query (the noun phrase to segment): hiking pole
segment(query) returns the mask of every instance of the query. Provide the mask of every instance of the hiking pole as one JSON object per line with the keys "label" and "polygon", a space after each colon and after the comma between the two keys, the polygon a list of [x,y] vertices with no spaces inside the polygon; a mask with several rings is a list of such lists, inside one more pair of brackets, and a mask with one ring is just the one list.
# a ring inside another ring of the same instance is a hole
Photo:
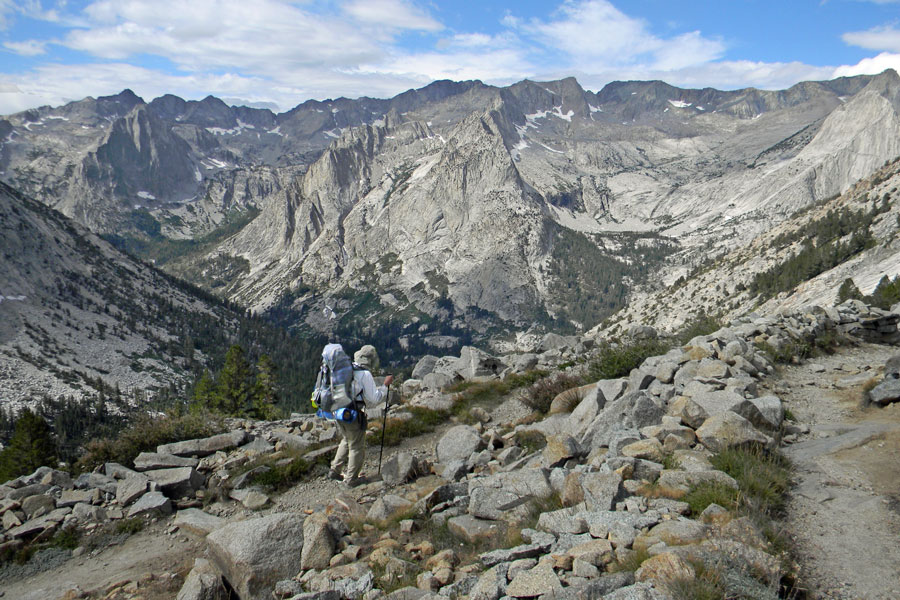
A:
{"label": "hiking pole", "polygon": [[384,445],[386,426],[387,416],[389,405],[390,384],[388,384],[385,397],[385,406],[383,416],[383,422],[381,444],[379,456],[378,471],[379,477],[381,474],[381,470],[382,460]]}

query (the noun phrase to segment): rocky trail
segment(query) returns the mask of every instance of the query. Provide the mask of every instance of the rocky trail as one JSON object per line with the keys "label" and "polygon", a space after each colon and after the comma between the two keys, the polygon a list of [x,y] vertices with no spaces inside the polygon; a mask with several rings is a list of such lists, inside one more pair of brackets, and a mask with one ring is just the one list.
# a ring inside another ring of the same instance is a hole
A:
{"label": "rocky trail", "polygon": [[795,487],[788,508],[787,523],[802,569],[800,587],[806,589],[812,598],[885,600],[897,598],[900,587],[900,474],[900,406],[893,404],[863,408],[860,403],[865,383],[873,378],[880,379],[885,362],[898,351],[896,347],[863,343],[855,347],[843,347],[834,355],[819,357],[801,365],[785,367],[778,378],[771,381],[772,391],[778,393],[799,422],[809,426],[809,430],[785,448],[785,453],[795,464]]}
{"label": "rocky trail", "polygon": [[[899,316],[852,301],[839,306],[770,316],[750,315],[644,361],[625,378],[600,380],[580,387],[574,404],[559,393],[546,416],[534,414],[512,394],[487,406],[470,406],[471,425],[447,417],[455,391],[445,389],[452,380],[499,384],[498,364],[535,364],[536,357],[508,356],[501,361],[469,347],[459,356],[426,359],[403,384],[406,400],[390,413],[401,422],[433,413],[446,417],[431,431],[385,451],[382,480],[376,480],[378,445],[370,444],[365,469],[370,481],[351,488],[325,478],[303,478],[278,492],[254,478],[296,464],[319,465],[336,441],[333,427],[305,414],[282,421],[233,420],[227,433],[162,445],[125,465],[110,463],[77,477],[45,467],[0,486],[1,551],[19,551],[68,529],[84,533],[65,564],[48,560],[37,573],[0,573],[2,598],[149,600],[176,597],[180,600],[291,598],[295,600],[418,600],[519,598],[633,600],[704,598],[897,598],[900,471],[895,460],[900,441],[900,359],[896,356]],[[795,465],[795,486],[782,524],[750,506],[756,491],[743,471],[718,460],[729,452],[774,486],[787,484],[771,454],[753,450],[782,446]],[[798,355],[821,340],[849,339],[832,354],[800,362]],[[95,546],[91,540],[134,522],[144,522],[143,532]],[[792,538],[798,569],[791,569],[773,528],[783,528]],[[540,362],[563,361],[574,347],[541,356]],[[879,405],[860,407],[863,391],[875,386],[868,395]],[[793,360],[793,366],[775,366],[773,358]]]}

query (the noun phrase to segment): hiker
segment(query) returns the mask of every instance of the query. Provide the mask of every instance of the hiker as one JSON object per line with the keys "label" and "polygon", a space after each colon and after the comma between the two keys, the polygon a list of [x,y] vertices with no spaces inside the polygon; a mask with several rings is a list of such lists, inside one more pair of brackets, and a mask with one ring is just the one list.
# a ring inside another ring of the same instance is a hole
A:
{"label": "hiker", "polygon": [[[394,379],[390,374],[386,377],[382,386],[376,386],[371,370],[379,369],[379,361],[375,348],[369,344],[355,353],[352,365],[340,344],[328,344],[323,351],[323,365],[318,378],[314,395],[314,406],[318,405],[318,415],[335,422],[342,438],[331,464],[329,476],[333,479],[341,479],[350,486],[358,483],[365,456],[367,417],[364,408],[378,405],[384,400],[387,388]],[[346,469],[341,473],[346,463]]]}

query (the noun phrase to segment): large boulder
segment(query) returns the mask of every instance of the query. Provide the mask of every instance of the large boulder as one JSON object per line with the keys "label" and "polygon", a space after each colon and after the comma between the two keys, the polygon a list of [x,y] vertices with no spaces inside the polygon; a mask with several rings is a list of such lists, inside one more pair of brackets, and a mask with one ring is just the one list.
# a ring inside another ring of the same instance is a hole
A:
{"label": "large boulder", "polygon": [[599,382],[591,388],[587,390],[582,399],[573,411],[568,415],[568,432],[573,436],[577,438],[583,437],[585,432],[590,425],[606,404],[606,398],[602,390],[601,382]]}
{"label": "large boulder", "polygon": [[617,400],[607,403],[586,429],[580,441],[582,449],[592,450],[609,445],[613,437],[624,429],[639,429],[645,426],[659,424],[666,411],[658,405],[656,400],[645,391],[642,390],[626,394]]}
{"label": "large boulder", "polygon": [[205,479],[198,471],[191,467],[182,467],[153,470],[145,473],[149,479],[156,483],[160,491],[172,498],[176,498],[193,495],[204,483]]}
{"label": "large boulder", "polygon": [[366,518],[371,521],[384,522],[401,515],[413,508],[413,503],[405,498],[394,494],[387,494],[378,497],[368,511]]}
{"label": "large boulder", "polygon": [[710,416],[696,432],[697,437],[704,446],[713,451],[719,451],[732,447],[746,446],[754,444],[771,445],[772,439],[756,430],[750,422],[736,413],[729,411],[722,414]]}
{"label": "large boulder", "polygon": [[126,506],[144,494],[147,490],[151,480],[146,476],[135,472],[134,474],[118,481],[116,492],[116,499],[120,505]]}
{"label": "large boulder", "polygon": [[436,453],[437,461],[441,463],[447,463],[457,460],[467,461],[471,454],[480,449],[483,444],[481,437],[475,428],[467,425],[457,425],[448,430],[439,441],[436,448]]}
{"label": "large boulder", "polygon": [[530,508],[529,504],[531,500],[548,498],[554,493],[549,481],[548,472],[543,469],[522,469],[498,473],[489,477],[472,479],[469,483],[469,513],[480,518],[494,520],[519,521],[528,516]]}
{"label": "large boulder", "polygon": [[455,374],[465,380],[471,380],[477,378],[499,376],[506,367],[498,358],[490,356],[486,352],[470,346],[464,346],[461,351],[460,357],[455,366]]}
{"label": "large boulder", "polygon": [[422,380],[427,375],[433,372],[435,365],[438,361],[438,357],[431,355],[425,355],[416,364],[412,372],[411,376],[413,379]]}
{"label": "large boulder", "polygon": [[884,406],[895,402],[900,401],[900,379],[896,379],[892,377],[887,377],[879,384],[869,391],[868,395],[870,402]]}
{"label": "large boulder", "polygon": [[203,458],[220,450],[227,450],[245,443],[247,435],[244,430],[235,430],[230,432],[212,436],[207,438],[188,440],[157,446],[157,453],[169,454],[188,457],[194,456]]}
{"label": "large boulder", "polygon": [[585,508],[589,511],[607,511],[613,509],[616,501],[622,493],[622,476],[618,473],[604,473],[594,472],[577,475],[582,493]]}
{"label": "large boulder", "polygon": [[421,469],[418,459],[413,455],[404,451],[395,454],[385,461],[382,470],[382,480],[386,486],[392,487],[404,483],[409,480],[414,479],[419,473]]}
{"label": "large boulder", "polygon": [[291,578],[300,571],[304,538],[303,526],[305,519],[304,515],[289,513],[275,513],[263,517],[249,519],[224,526],[208,535],[207,539],[210,557],[242,600],[270,600],[270,593],[278,581]]}
{"label": "large boulder", "polygon": [[173,510],[171,502],[168,498],[158,491],[144,493],[139,500],[132,505],[127,514],[128,518],[149,513],[156,513],[164,515],[170,515]]}
{"label": "large boulder", "polygon": [[176,513],[173,525],[197,535],[204,536],[228,523],[221,517],[209,514],[197,508],[188,508],[180,510]]}
{"label": "large boulder", "polygon": [[550,597],[563,591],[562,583],[550,565],[541,564],[529,570],[518,573],[508,585],[506,591],[507,596],[517,598],[528,598],[546,595]]}

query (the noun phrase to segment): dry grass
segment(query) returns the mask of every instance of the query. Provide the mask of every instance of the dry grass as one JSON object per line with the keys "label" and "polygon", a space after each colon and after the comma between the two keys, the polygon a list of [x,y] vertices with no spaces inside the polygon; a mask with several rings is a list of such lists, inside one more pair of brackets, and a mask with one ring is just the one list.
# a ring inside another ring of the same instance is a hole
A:
{"label": "dry grass", "polygon": [[681,500],[687,495],[685,491],[660,485],[658,482],[643,484],[637,491],[637,494],[645,497],[649,499],[666,498],[666,499]]}

